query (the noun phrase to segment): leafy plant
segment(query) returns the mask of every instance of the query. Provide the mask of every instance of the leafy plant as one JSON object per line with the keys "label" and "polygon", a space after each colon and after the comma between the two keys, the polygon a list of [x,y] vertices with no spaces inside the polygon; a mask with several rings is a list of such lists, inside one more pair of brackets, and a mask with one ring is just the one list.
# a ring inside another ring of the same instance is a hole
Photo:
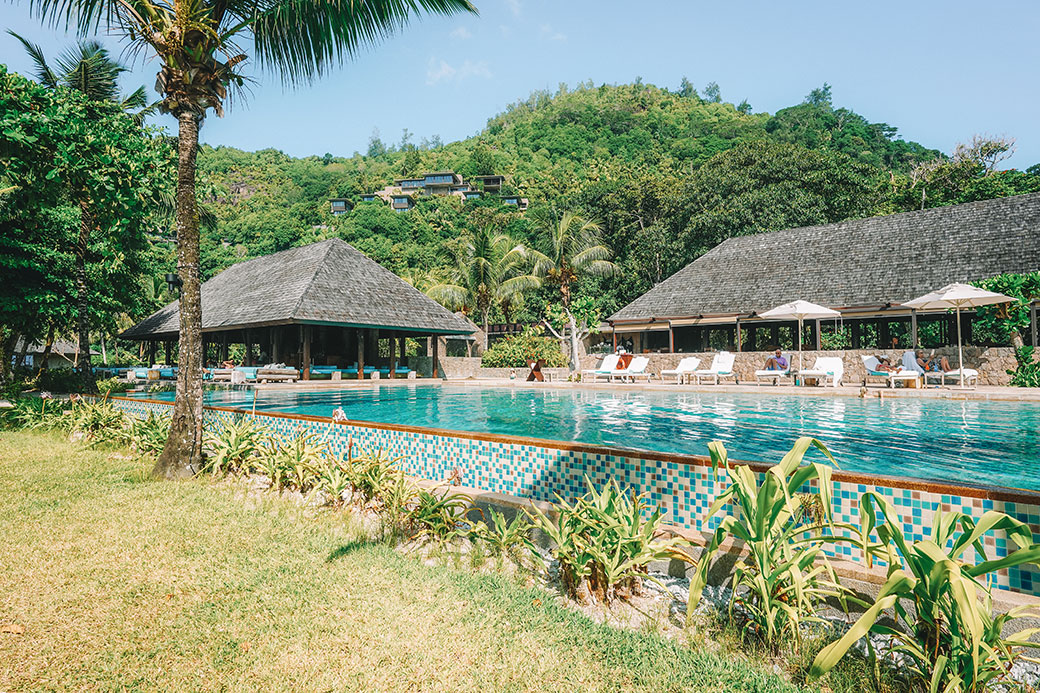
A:
{"label": "leafy plant", "polygon": [[491,368],[515,368],[527,367],[531,361],[544,360],[546,367],[562,367],[567,365],[567,358],[563,353],[557,340],[541,336],[540,331],[529,329],[518,335],[512,335],[496,341],[482,355],[481,366]]}
{"label": "leafy plant", "polygon": [[381,496],[383,492],[389,485],[398,481],[397,477],[400,473],[396,466],[400,459],[388,457],[380,450],[375,453],[371,453],[352,459],[350,466],[353,486],[361,495],[364,502],[369,503]]}
{"label": "leafy plant", "polygon": [[[1031,628],[1003,637],[1007,622],[1024,615],[1038,616],[1037,611],[1022,607],[994,616],[989,576],[996,571],[1040,560],[1040,548],[1026,524],[997,511],[987,511],[978,522],[965,513],[936,511],[929,538],[911,543],[904,538],[900,517],[888,500],[872,491],[860,498],[861,538],[870,555],[884,558],[890,569],[876,600],[842,638],[824,648],[815,659],[809,676],[816,679],[832,669],[857,640],[871,632],[890,636],[897,643],[893,649],[906,659],[900,670],[930,691],[979,691],[1006,679],[1024,647],[1037,648],[1040,644],[1028,641],[1039,629]],[[1002,531],[1017,548],[1004,558],[987,559],[982,537],[989,531]],[[890,608],[896,622],[894,626],[879,620]],[[966,553],[973,548],[978,561],[966,560]],[[877,534],[877,543],[870,540],[871,534]],[[884,521],[878,523],[878,508]]]}
{"label": "leafy plant", "polygon": [[528,556],[541,564],[542,558],[531,538],[531,532],[535,527],[525,512],[517,512],[511,521],[506,519],[504,514],[492,507],[489,512],[491,522],[477,522],[473,528],[473,536],[481,541],[493,557],[507,557],[519,564],[523,564],[524,558]]}
{"label": "leafy plant", "polygon": [[66,425],[66,419],[71,405],[68,401],[37,397],[27,397],[14,400],[12,408],[0,412],[0,427],[12,429],[44,430],[58,428]]}
{"label": "leafy plant", "polygon": [[[822,550],[826,543],[838,539],[823,534],[824,527],[832,527],[830,487],[831,467],[818,463],[801,466],[804,455],[810,446],[817,447],[833,464],[834,458],[822,443],[810,437],[800,437],[779,464],[770,468],[759,483],[755,472],[748,467],[731,465],[724,445],[717,441],[708,444],[714,474],[721,466],[732,482],[710,507],[706,519],[713,517],[732,504],[740,511],[724,515],[700,558],[691,581],[687,613],[688,626],[707,582],[709,567],[725,540],[731,537],[743,541],[745,553],[734,568],[729,609],[731,618],[739,606],[739,616],[746,621],[750,632],[770,646],[777,646],[784,637],[799,643],[802,623],[822,620],[817,615],[817,606],[824,598],[845,596]],[[818,480],[819,495],[815,498],[797,492],[812,480]]]}
{"label": "leafy plant", "polygon": [[407,513],[410,528],[415,536],[428,538],[441,543],[449,541],[461,535],[469,529],[468,514],[474,507],[471,498],[465,495],[447,492],[442,495],[426,489],[419,489],[415,493],[413,503]]}
{"label": "leafy plant", "polygon": [[108,395],[118,393],[124,393],[130,388],[131,384],[116,377],[98,380],[96,384],[98,391],[101,395]]}
{"label": "leafy plant", "polygon": [[395,541],[408,533],[411,524],[410,509],[418,494],[418,490],[408,477],[402,472],[390,467],[386,474],[379,477],[381,485],[375,492],[372,498],[377,504],[377,510],[382,521],[382,531],[384,538]]}
{"label": "leafy plant", "polygon": [[554,544],[553,552],[560,564],[561,576],[565,589],[579,599],[585,587],[594,600],[607,602],[639,591],[642,579],[649,578],[646,568],[651,561],[668,559],[677,556],[675,548],[681,539],[657,540],[661,524],[661,512],[656,507],[647,519],[643,517],[644,505],[641,496],[622,491],[613,478],[598,492],[586,476],[585,482],[590,491],[570,504],[557,496],[555,521],[535,507],[532,516],[534,523],[548,535]]}
{"label": "leafy plant", "polygon": [[127,435],[131,449],[138,454],[156,458],[161,453],[169,433],[170,419],[169,415],[157,415],[150,411],[145,419],[141,419],[133,417],[127,417]]}
{"label": "leafy plant", "polygon": [[317,440],[317,436],[311,433],[300,431],[294,436],[286,440],[277,441],[272,444],[268,454],[274,458],[274,462],[280,469],[279,479],[282,485],[304,492],[311,488],[316,477],[316,471],[325,454],[327,447],[325,443]]}
{"label": "leafy plant", "polygon": [[342,505],[344,501],[344,494],[353,488],[350,461],[326,455],[318,467],[316,474],[315,487],[332,496],[332,503],[337,506]]}
{"label": "leafy plant", "polygon": [[251,459],[257,455],[269,434],[266,427],[247,417],[240,417],[236,419],[224,421],[220,429],[206,437],[205,443],[203,463],[199,473],[210,473],[215,476],[242,471],[249,468]]}
{"label": "leafy plant", "polygon": [[1016,349],[1016,357],[1018,365],[1015,371],[1008,371],[1011,376],[1010,384],[1013,386],[1024,387],[1040,387],[1040,361],[1037,360],[1035,353],[1035,348],[1031,346],[1024,346]]}
{"label": "leafy plant", "polygon": [[92,443],[103,443],[108,442],[127,443],[128,422],[126,414],[107,401],[82,398],[73,404],[70,414],[71,430],[82,434],[86,441]]}

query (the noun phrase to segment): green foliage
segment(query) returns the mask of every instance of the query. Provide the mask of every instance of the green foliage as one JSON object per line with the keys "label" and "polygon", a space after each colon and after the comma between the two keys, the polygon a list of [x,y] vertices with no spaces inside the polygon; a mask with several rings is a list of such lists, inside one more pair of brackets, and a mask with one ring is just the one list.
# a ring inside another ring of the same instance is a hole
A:
{"label": "green foliage", "polygon": [[166,415],[158,415],[150,411],[145,419],[127,417],[126,434],[131,450],[140,455],[155,458],[161,453],[169,433],[170,417]]}
{"label": "green foliage", "polygon": [[1040,271],[1023,274],[1004,274],[973,282],[974,285],[986,290],[1006,295],[1018,300],[1013,302],[977,307],[973,326],[973,334],[986,341],[1021,346],[1028,336],[1030,325],[1029,304],[1034,301],[1040,301]]}
{"label": "green foliage", "polygon": [[560,349],[560,343],[555,339],[543,337],[535,330],[527,330],[520,334],[507,336],[494,342],[482,355],[481,366],[491,368],[525,368],[533,361],[544,359],[547,367],[562,367],[567,365],[567,359]]}
{"label": "green foliage", "polygon": [[274,488],[284,487],[304,492],[311,489],[317,476],[317,472],[327,452],[327,445],[314,434],[299,430],[295,435],[286,439],[270,439],[260,452],[260,457],[265,458],[261,465],[264,470],[276,472],[271,478]]}
{"label": "green foliage", "polygon": [[[801,437],[780,463],[770,468],[759,481],[755,472],[745,465],[730,465],[725,447],[716,441],[709,444],[713,470],[724,468],[731,484],[715,500],[707,513],[707,519],[730,507],[740,512],[728,511],[719,524],[698,563],[690,587],[687,619],[691,619],[707,581],[710,565],[725,540],[731,537],[744,543],[746,553],[734,567],[730,611],[747,624],[747,633],[771,647],[776,647],[783,641],[800,642],[802,623],[822,622],[816,608],[826,598],[844,596],[823,550],[825,544],[833,539],[823,532],[832,528],[830,488],[831,467],[818,463],[801,466],[804,455],[810,446],[815,446],[833,463],[833,458],[823,444],[813,438]],[[820,490],[818,495],[801,495],[798,490],[815,480]]]}
{"label": "green foliage", "polygon": [[470,526],[467,516],[473,509],[472,499],[463,494],[454,493],[447,489],[442,493],[438,493],[438,489],[431,490],[420,489],[415,493],[413,501],[407,511],[408,522],[414,537],[432,540],[441,544],[468,533]]}
{"label": "green foliage", "polygon": [[554,518],[534,507],[532,520],[554,543],[553,553],[559,562],[563,583],[568,592],[577,598],[586,587],[591,598],[604,603],[639,592],[642,579],[654,579],[646,573],[650,562],[677,557],[675,547],[681,539],[662,540],[657,538],[662,525],[660,508],[656,508],[644,518],[644,503],[641,497],[622,490],[613,478],[599,491],[586,476],[587,493],[570,504],[557,496]]}
{"label": "green foliage", "polygon": [[252,417],[241,416],[236,419],[225,420],[217,431],[208,433],[205,439],[203,465],[198,473],[208,473],[217,476],[251,470],[253,460],[267,444],[270,434],[267,428]]}
{"label": "green foliage", "polygon": [[14,399],[12,408],[0,410],[0,428],[11,430],[25,429],[30,430],[48,430],[67,427],[67,418],[72,405],[66,400],[58,400],[50,398],[34,397],[23,397]]}
{"label": "green foliage", "polygon": [[1010,383],[1012,386],[1023,387],[1040,387],[1040,361],[1038,361],[1035,352],[1035,348],[1031,346],[1024,346],[1016,349],[1016,356],[1018,363],[1016,370],[1011,373],[1012,377]]}
{"label": "green foliage", "polygon": [[107,395],[123,393],[127,392],[131,386],[129,382],[122,380],[117,377],[113,377],[105,379],[98,380],[96,386],[99,394],[103,396]]}
{"label": "green foliage", "polygon": [[[871,555],[885,559],[889,574],[875,601],[844,636],[819,652],[809,675],[817,678],[832,669],[857,640],[871,632],[892,636],[897,644],[894,650],[905,657],[906,664],[900,664],[901,673],[929,691],[980,691],[1007,679],[1012,665],[1022,654],[1022,648],[1037,648],[1040,644],[1029,641],[1040,629],[1029,629],[1003,636],[1010,621],[1021,616],[1038,616],[1036,612],[1025,606],[994,616],[989,576],[997,571],[1040,560],[1040,549],[1027,525],[1003,513],[988,510],[978,522],[964,513],[936,511],[929,538],[911,543],[904,538],[902,519],[887,499],[871,491],[860,498],[861,538]],[[1002,559],[987,559],[983,537],[988,531],[1002,531],[1016,548]],[[880,618],[890,610],[895,620],[895,627]],[[968,558],[973,549],[975,560]]]}
{"label": "green foliage", "polygon": [[489,512],[490,522],[478,521],[473,527],[473,536],[480,541],[492,557],[499,558],[507,557],[519,565],[525,565],[525,560],[529,558],[539,564],[543,563],[542,556],[530,537],[534,526],[526,513],[517,511],[510,522],[504,514],[492,507]]}
{"label": "green foliage", "polygon": [[72,406],[69,416],[69,426],[74,433],[82,434],[84,441],[91,444],[115,443],[124,444],[128,441],[129,420],[126,414],[104,399],[80,398]]}

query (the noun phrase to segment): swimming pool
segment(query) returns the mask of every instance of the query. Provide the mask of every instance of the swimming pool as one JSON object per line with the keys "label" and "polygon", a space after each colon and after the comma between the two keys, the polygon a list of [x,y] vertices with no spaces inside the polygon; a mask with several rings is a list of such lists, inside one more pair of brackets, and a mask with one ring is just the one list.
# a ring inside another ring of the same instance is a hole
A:
{"label": "swimming pool", "polygon": [[[418,385],[376,385],[370,388],[333,391],[257,391],[256,410],[328,417],[339,406],[351,420],[481,433],[491,433],[636,450],[705,455],[709,441],[723,440],[732,459],[778,462],[797,437],[810,434],[826,442],[843,470],[947,482],[1003,486],[1040,491],[1040,403],[894,398],[887,400],[794,395],[648,391],[644,392],[484,386]],[[252,391],[207,391],[206,405],[252,409]],[[147,395],[149,399],[173,400],[173,392]]]}

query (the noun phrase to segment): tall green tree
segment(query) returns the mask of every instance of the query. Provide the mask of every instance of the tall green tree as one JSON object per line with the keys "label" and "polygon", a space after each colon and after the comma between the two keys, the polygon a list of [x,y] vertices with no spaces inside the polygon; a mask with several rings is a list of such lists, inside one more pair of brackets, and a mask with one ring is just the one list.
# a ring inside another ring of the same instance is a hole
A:
{"label": "tall green tree", "polygon": [[460,310],[480,318],[482,328],[487,335],[492,308],[497,306],[503,308],[516,301],[517,295],[540,286],[540,279],[529,272],[530,263],[526,249],[509,236],[498,232],[488,226],[482,226],[469,238],[456,258],[455,266],[449,281],[436,284],[426,290],[427,295],[453,310]]}
{"label": "tall green tree", "polygon": [[572,289],[579,276],[586,275],[603,277],[616,275],[617,267],[611,260],[612,252],[601,240],[601,231],[598,223],[568,211],[556,219],[548,216],[540,221],[541,248],[529,251],[534,261],[534,274],[542,279],[543,283],[558,291],[562,310],[564,331],[556,335],[568,343],[571,370],[579,368],[579,349],[581,326],[572,308]]}
{"label": "tall green tree", "polygon": [[[34,64],[36,81],[53,91],[62,88],[76,91],[84,95],[89,102],[113,103],[121,110],[132,113],[136,122],[143,123],[144,118],[155,109],[156,104],[148,105],[144,86],[140,87],[127,96],[121,96],[118,79],[127,69],[111,58],[107,50],[97,41],[80,41],[60,55],[55,62],[57,70],[50,66],[40,46],[10,30],[7,32],[19,41]],[[95,231],[95,211],[91,209],[91,189],[70,187],[70,194],[80,211],[80,229],[76,247],[77,332],[79,358],[77,362],[81,375],[82,387],[89,392],[95,389],[90,352],[90,308],[88,302],[87,256],[92,235]],[[53,334],[53,323],[48,330]]]}
{"label": "tall green tree", "polygon": [[179,341],[179,375],[169,437],[153,471],[157,475],[173,479],[192,475],[202,460],[202,368],[199,216],[196,195],[196,161],[200,123],[210,110],[222,117],[229,88],[241,87],[245,81],[240,69],[247,58],[242,45],[247,41],[258,63],[279,73],[285,83],[301,83],[322,75],[336,64],[355,55],[359,49],[395,32],[417,14],[451,14],[477,11],[468,0],[378,0],[344,3],[332,0],[31,0],[31,6],[45,19],[74,23],[82,35],[94,33],[103,24],[127,41],[134,50],[153,53],[161,64],[156,86],[162,97],[160,109],[178,120],[177,212],[178,270],[181,279]]}

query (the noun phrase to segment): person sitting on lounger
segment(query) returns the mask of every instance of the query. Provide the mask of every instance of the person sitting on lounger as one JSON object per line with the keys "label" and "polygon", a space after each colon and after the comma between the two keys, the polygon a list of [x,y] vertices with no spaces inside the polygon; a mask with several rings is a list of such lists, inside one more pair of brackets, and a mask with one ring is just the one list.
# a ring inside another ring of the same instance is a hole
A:
{"label": "person sitting on lounger", "polygon": [[235,368],[239,364],[237,364],[232,360],[226,360],[222,362],[220,367],[223,369],[231,369]]}
{"label": "person sitting on lounger", "polygon": [[945,356],[926,358],[918,354],[917,359],[918,364],[926,371],[935,372],[947,372],[952,370]]}
{"label": "person sitting on lounger", "polygon": [[527,379],[528,382],[534,381],[543,382],[544,380],[544,376],[541,369],[545,364],[545,359],[538,359],[538,360],[530,364],[530,372]]}
{"label": "person sitting on lounger", "polygon": [[879,372],[899,372],[903,370],[902,365],[892,364],[886,356],[875,356],[878,363],[875,370]]}
{"label": "person sitting on lounger", "polygon": [[774,356],[770,357],[765,364],[765,370],[786,371],[788,367],[788,360],[782,355],[782,351],[780,349],[776,349]]}

